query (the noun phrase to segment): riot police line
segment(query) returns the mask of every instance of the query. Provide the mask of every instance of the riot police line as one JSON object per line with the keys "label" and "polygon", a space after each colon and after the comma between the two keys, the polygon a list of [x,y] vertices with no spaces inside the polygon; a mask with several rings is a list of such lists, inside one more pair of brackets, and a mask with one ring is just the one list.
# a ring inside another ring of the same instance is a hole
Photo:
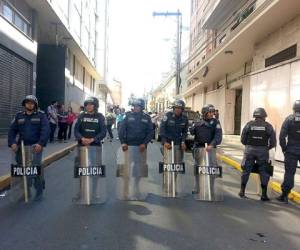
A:
{"label": "riot police line", "polygon": [[[41,165],[43,147],[46,146],[49,134],[49,125],[45,114],[38,109],[38,102],[35,96],[26,96],[23,102],[24,111],[18,113],[10,126],[8,138],[8,144],[12,150],[11,192],[13,200],[22,198],[27,202],[31,200],[41,200],[45,183],[43,169]],[[105,117],[98,111],[99,105],[98,98],[90,97],[84,101],[85,111],[79,115],[74,130],[75,137],[78,142],[77,153],[74,166],[74,177],[77,187],[73,199],[76,203],[89,205],[106,201],[106,170],[102,152],[102,140],[106,137]],[[153,136],[153,128],[150,116],[143,112],[145,105],[144,99],[134,99],[131,104],[133,110],[127,113],[118,131],[121,145],[117,158],[117,187],[118,197],[123,200],[144,200],[147,195],[145,181],[148,176],[147,153],[147,147]],[[215,109],[213,105],[205,105],[201,111],[202,117],[199,121],[195,121],[189,132],[195,136],[193,151],[194,167],[194,183],[193,196],[196,200],[211,201],[218,201],[223,200],[222,182],[222,167],[217,157],[218,146],[222,141],[222,129],[219,121],[215,116]],[[180,197],[186,194],[183,188],[185,171],[184,153],[186,149],[185,140],[189,129],[188,118],[184,115],[185,103],[181,100],[176,100],[173,106],[173,110],[165,114],[162,120],[160,130],[161,134],[163,161],[159,163],[158,170],[161,175],[162,182],[161,195],[165,197]],[[262,192],[261,201],[268,201],[267,188],[270,177],[269,150],[276,146],[276,138],[273,126],[265,121],[267,114],[263,108],[259,108],[254,111],[254,120],[249,122],[244,128],[241,137],[241,141],[245,146],[245,150],[242,165],[241,189],[238,195],[242,198],[246,197],[245,192],[250,173],[255,169],[260,175]],[[279,201],[287,202],[287,197],[294,184],[293,180],[297,165],[297,161],[300,160],[300,101],[296,101],[293,108],[295,113],[288,117],[284,123],[280,135],[280,144],[285,154],[285,176]]]}

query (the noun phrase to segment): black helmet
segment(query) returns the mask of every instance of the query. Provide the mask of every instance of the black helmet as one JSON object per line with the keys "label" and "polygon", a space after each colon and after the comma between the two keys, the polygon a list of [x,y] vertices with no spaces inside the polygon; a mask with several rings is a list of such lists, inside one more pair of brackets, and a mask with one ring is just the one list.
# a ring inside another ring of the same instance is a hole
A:
{"label": "black helmet", "polygon": [[173,103],[173,108],[181,108],[183,111],[185,108],[185,102],[182,100],[175,100],[174,105]]}
{"label": "black helmet", "polygon": [[215,111],[215,107],[211,104],[207,104],[203,106],[201,112],[201,113],[203,116],[204,118],[208,112],[213,112]]}
{"label": "black helmet", "polygon": [[93,104],[95,108],[95,110],[98,110],[99,106],[99,102],[97,98],[95,97],[88,97],[84,102],[84,107],[85,107],[89,104]]}
{"label": "black helmet", "polygon": [[36,97],[37,96],[31,95],[27,95],[22,102],[22,106],[25,106],[25,103],[29,101],[34,102],[36,110],[38,107],[38,101]]}
{"label": "black helmet", "polygon": [[140,98],[133,98],[135,99],[131,100],[130,105],[133,106],[139,106],[143,111],[145,108],[145,103],[144,99]]}
{"label": "black helmet", "polygon": [[293,108],[294,112],[300,112],[300,100],[296,100],[294,103]]}
{"label": "black helmet", "polygon": [[256,108],[253,113],[253,117],[256,118],[266,118],[267,116],[267,114],[264,108]]}

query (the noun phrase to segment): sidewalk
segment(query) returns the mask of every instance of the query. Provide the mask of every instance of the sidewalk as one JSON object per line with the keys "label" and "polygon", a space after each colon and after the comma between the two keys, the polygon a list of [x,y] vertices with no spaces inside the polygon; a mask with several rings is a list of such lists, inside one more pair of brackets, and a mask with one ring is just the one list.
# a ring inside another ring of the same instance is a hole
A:
{"label": "sidewalk", "polygon": [[[243,153],[244,147],[240,142],[240,136],[230,136],[226,135],[223,139],[223,143],[222,143],[221,147],[225,156],[241,164],[243,156]],[[282,182],[284,177],[284,164],[281,162],[276,161],[272,159],[271,159],[274,166],[274,174],[271,180],[276,182],[280,184],[280,186]],[[295,177],[295,186],[293,190],[299,193],[300,193],[300,170],[298,167]]]}
{"label": "sidewalk", "polygon": [[[10,171],[11,153],[11,149],[7,147],[7,140],[1,138],[0,141],[0,177],[6,175],[8,175]],[[47,144],[47,147],[44,148],[43,156],[43,160],[47,159],[50,156],[65,149],[70,147],[76,143],[74,139],[70,139],[67,143],[62,143],[56,142],[52,144]]]}

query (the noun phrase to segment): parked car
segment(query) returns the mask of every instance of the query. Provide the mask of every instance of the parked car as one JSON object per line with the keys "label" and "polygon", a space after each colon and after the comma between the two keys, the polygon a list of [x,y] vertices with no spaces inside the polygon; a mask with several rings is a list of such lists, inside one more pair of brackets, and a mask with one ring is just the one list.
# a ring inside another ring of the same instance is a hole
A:
{"label": "parked car", "polygon": [[[184,113],[188,118],[189,125],[189,129],[193,124],[194,122],[200,119],[200,114],[197,112],[193,111],[189,108],[185,108]],[[164,118],[165,113],[170,111],[170,109],[167,110],[159,114],[157,120],[157,125],[155,131],[155,138],[157,141],[161,141],[160,130],[160,126],[163,116]],[[185,142],[187,146],[188,149],[191,149],[193,145],[194,141],[194,135],[191,135],[188,129],[188,134]]]}

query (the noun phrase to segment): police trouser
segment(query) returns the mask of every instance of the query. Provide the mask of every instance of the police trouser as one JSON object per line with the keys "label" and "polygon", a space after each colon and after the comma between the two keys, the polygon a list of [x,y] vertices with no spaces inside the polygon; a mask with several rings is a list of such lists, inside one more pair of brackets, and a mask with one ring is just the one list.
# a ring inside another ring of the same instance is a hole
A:
{"label": "police trouser", "polygon": [[295,154],[287,152],[285,154],[285,169],[284,180],[281,186],[283,192],[288,193],[289,193],[294,186],[294,177],[296,172],[298,161],[300,161],[300,152],[299,154]]}
{"label": "police trouser", "polygon": [[258,165],[260,175],[261,185],[265,187],[267,187],[270,177],[270,176],[266,171],[267,166],[268,162],[267,160],[259,160],[253,155],[248,154],[246,155],[245,155],[243,160],[242,169],[241,184],[244,186],[246,186],[250,175],[255,163]]}
{"label": "police trouser", "polygon": [[[41,175],[39,176],[30,177],[29,175],[27,178],[27,183],[28,189],[29,191],[32,186],[33,185],[36,191],[36,194],[41,194],[44,188],[45,184],[44,177],[44,173],[42,165],[42,152],[38,153],[33,153],[31,162],[27,162],[28,165],[37,166],[41,166]],[[22,165],[22,161],[21,149],[19,149],[17,153],[17,162],[21,165]]]}

